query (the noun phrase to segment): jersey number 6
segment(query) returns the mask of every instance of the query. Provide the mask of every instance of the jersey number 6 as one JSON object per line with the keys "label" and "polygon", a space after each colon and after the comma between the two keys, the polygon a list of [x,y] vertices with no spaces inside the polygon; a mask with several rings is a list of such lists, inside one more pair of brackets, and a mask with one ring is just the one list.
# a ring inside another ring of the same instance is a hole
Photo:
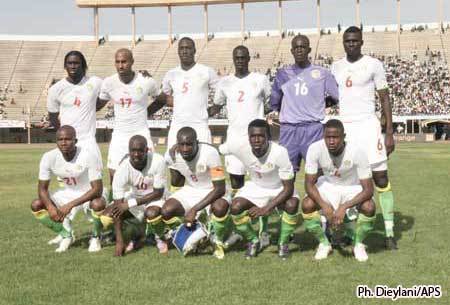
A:
{"label": "jersey number 6", "polygon": [[347,77],[345,85],[347,85],[345,86],[349,88],[352,87],[352,83],[351,76]]}

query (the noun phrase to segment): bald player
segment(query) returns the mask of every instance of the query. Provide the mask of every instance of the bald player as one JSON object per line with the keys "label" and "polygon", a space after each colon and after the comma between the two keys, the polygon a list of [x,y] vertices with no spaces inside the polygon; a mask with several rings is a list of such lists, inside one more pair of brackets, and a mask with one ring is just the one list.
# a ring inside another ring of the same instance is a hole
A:
{"label": "bald player", "polygon": [[[122,232],[123,220],[133,218],[140,223],[144,223],[147,215],[152,215],[159,214],[164,201],[164,193],[166,185],[166,165],[163,156],[149,150],[146,138],[140,135],[131,136],[129,143],[129,154],[120,164],[115,174],[113,182],[113,195],[114,203],[107,208],[103,214],[114,218],[116,238],[116,243],[115,256],[122,256],[125,250],[132,251],[135,245],[132,240],[126,250]],[[160,241],[160,236],[156,234],[157,240],[157,245],[160,253],[167,253],[168,249],[166,244]]]}
{"label": "bald player", "polygon": [[195,56],[196,50],[194,41],[188,37],[183,37],[178,44],[178,53],[181,64],[177,67],[168,71],[164,77],[162,84],[163,93],[172,97],[169,101],[173,100],[172,104],[173,108],[173,115],[168,137],[168,148],[171,148],[177,142],[177,131],[183,127],[188,126],[194,129],[200,142],[211,143],[211,134],[208,125],[208,111],[207,113],[209,91],[215,88],[218,78],[216,72],[211,68],[195,62]]}
{"label": "bald player", "polygon": [[308,37],[303,35],[297,35],[292,39],[291,48],[291,53],[294,57],[295,63],[287,67],[278,70],[272,88],[272,92],[270,101],[272,112],[279,113],[280,127],[280,144],[288,149],[290,160],[296,173],[300,167],[301,159],[305,160],[307,151],[310,144],[323,138],[323,128],[321,122],[325,117],[325,110],[327,102],[331,104],[336,103],[338,99],[338,89],[336,81],[330,71],[320,66],[311,64],[308,57],[311,51],[310,43]]}
{"label": "bald player", "polygon": [[[101,249],[99,238],[102,226],[98,215],[105,209],[106,201],[102,197],[102,169],[98,167],[95,157],[92,152],[84,147],[75,146],[77,142],[75,129],[67,124],[58,129],[56,136],[57,148],[45,153],[40,161],[38,190],[39,198],[32,201],[31,208],[34,216],[43,224],[59,235],[48,243],[59,245],[55,252],[64,252],[69,248],[73,241],[72,221],[78,212],[83,209],[91,211],[93,215],[94,231],[89,244],[88,252],[95,252]],[[52,176],[55,176],[64,182],[64,187],[53,193],[49,193],[49,187]]]}
{"label": "bald player", "polygon": [[101,109],[101,103],[98,98],[100,91],[102,80],[95,76],[87,76],[86,74],[88,67],[84,55],[78,51],[70,51],[65,55],[64,62],[64,69],[66,70],[67,76],[59,81],[49,88],[47,100],[47,108],[51,125],[57,129],[62,125],[69,125],[75,128],[78,140],[77,145],[91,150],[99,163],[102,167],[102,159],[100,151],[95,139],[96,129],[96,110]]}
{"label": "bald player", "polygon": [[159,89],[155,80],[136,72],[132,69],[134,62],[133,53],[127,49],[118,49],[115,54],[115,65],[117,73],[105,79],[102,85],[100,93],[100,98],[103,104],[111,100],[114,104],[114,128],[108,153],[108,166],[112,182],[114,173],[120,162],[128,152],[128,145],[130,138],[134,135],[142,135],[147,141],[149,150],[153,150],[153,144],[147,122],[147,109],[156,97],[161,98]]}

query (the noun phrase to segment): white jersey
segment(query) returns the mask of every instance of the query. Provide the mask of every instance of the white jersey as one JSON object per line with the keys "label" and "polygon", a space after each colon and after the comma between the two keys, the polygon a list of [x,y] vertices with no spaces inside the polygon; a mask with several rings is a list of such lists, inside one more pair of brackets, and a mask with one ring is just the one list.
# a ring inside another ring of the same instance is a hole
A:
{"label": "white jersey", "polygon": [[170,168],[176,170],[185,177],[185,185],[201,189],[213,188],[212,181],[225,180],[224,169],[218,152],[212,145],[200,143],[198,151],[196,156],[193,160],[189,162],[183,159],[179,153],[176,153],[175,158],[175,162],[171,159],[168,152],[166,152],[165,158]]}
{"label": "white jersey", "polygon": [[113,192],[113,199],[118,200],[126,197],[126,193],[131,192],[135,197],[140,197],[152,192],[155,189],[161,189],[166,187],[166,165],[163,156],[156,153],[147,153],[147,164],[142,171],[137,170],[131,165],[129,156],[120,163],[119,167],[115,173],[112,186]]}
{"label": "white jersey", "polygon": [[214,88],[218,80],[218,76],[213,69],[202,64],[196,63],[192,68],[186,71],[179,66],[167,72],[162,83],[162,89],[165,94],[173,96],[173,123],[179,125],[201,123],[207,124],[208,119],[208,115],[207,111],[208,103],[209,90]]}
{"label": "white jersey", "polygon": [[227,138],[238,137],[247,137],[248,124],[255,119],[264,119],[264,103],[270,98],[271,88],[270,82],[266,76],[262,74],[253,72],[243,78],[239,78],[234,75],[227,76],[220,80],[217,86],[214,99],[214,104],[221,105],[226,105],[227,109],[229,123],[227,133]]}
{"label": "white jersey", "polygon": [[258,158],[252,153],[250,147],[249,150],[242,149],[237,156],[238,158],[244,165],[249,174],[251,181],[261,187],[271,189],[276,189],[282,187],[282,180],[289,180],[294,178],[294,171],[288,155],[287,149],[274,142],[271,142],[267,153],[262,158]]}
{"label": "white jersey", "polygon": [[340,114],[344,119],[357,120],[362,120],[367,117],[375,115],[375,90],[380,90],[388,88],[385,72],[383,65],[378,59],[365,55],[360,60],[350,63],[346,57],[332,64],[331,70],[339,86],[339,100]]}
{"label": "white jersey", "polygon": [[60,113],[60,125],[71,125],[76,131],[77,138],[81,140],[86,139],[90,137],[95,138],[96,130],[96,103],[99,95],[102,82],[100,78],[93,76],[89,77],[85,76],[78,84],[71,83],[64,78],[53,85],[48,91],[47,104],[48,113]]}
{"label": "white jersey", "polygon": [[117,73],[105,79],[102,85],[100,95],[100,99],[113,101],[114,105],[114,132],[116,132],[128,134],[134,131],[148,129],[147,120],[147,108],[150,103],[153,102],[153,98],[149,103],[149,96],[156,97],[159,93],[159,89],[154,79],[150,77],[145,77],[141,74],[136,72],[134,78],[130,83],[126,84],[122,82]]}
{"label": "white jersey", "polygon": [[68,190],[83,193],[88,192],[91,188],[90,182],[93,181],[102,179],[102,170],[96,161],[95,157],[90,150],[79,147],[77,147],[77,151],[73,159],[69,161],[65,160],[60,150],[57,148],[45,153],[41,159],[39,173],[39,180],[47,181],[51,180],[52,174],[64,182],[64,190]]}
{"label": "white jersey", "polygon": [[337,157],[330,155],[324,140],[319,140],[310,146],[307,153],[305,165],[305,173],[307,174],[314,175],[318,173],[318,169],[322,169],[323,175],[321,179],[335,185],[347,186],[360,185],[360,180],[372,178],[371,168],[366,153],[360,150],[353,143],[346,143],[346,145],[343,153]]}

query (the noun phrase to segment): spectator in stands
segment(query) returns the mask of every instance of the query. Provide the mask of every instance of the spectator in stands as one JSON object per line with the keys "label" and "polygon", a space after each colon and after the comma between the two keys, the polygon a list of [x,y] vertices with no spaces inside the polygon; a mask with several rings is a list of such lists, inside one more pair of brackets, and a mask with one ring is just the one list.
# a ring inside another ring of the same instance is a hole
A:
{"label": "spectator in stands", "polygon": [[15,99],[12,97],[10,101],[10,105],[16,105]]}

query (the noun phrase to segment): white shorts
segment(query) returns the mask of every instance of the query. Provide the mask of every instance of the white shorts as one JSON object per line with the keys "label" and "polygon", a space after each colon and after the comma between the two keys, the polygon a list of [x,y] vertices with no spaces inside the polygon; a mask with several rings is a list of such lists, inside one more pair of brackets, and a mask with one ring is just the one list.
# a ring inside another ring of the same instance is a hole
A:
{"label": "white shorts", "polygon": [[[140,222],[143,222],[145,218],[145,211],[148,207],[152,206],[156,206],[160,208],[162,207],[165,201],[164,196],[161,199],[151,202],[147,204],[140,205],[133,207],[129,208],[129,212]],[[124,199],[127,200],[131,198],[137,198],[133,196],[131,192],[127,192],[129,193],[126,193]]]}
{"label": "white shorts", "polygon": [[[186,213],[194,207],[198,203],[206,197],[212,190],[212,188],[204,189],[196,188],[186,185],[171,195],[168,199],[172,198],[178,201],[183,207]],[[221,198],[230,203],[231,199],[228,192]],[[207,208],[209,214],[209,205]]]}
{"label": "white shorts", "polygon": [[103,165],[101,152],[97,143],[95,137],[87,137],[89,138],[82,139],[78,139],[77,146],[82,147],[80,148],[88,150],[95,156],[97,164],[103,169]]}
{"label": "white shorts", "polygon": [[144,129],[131,134],[120,134],[113,132],[111,140],[109,147],[108,156],[108,162],[107,167],[110,169],[116,170],[122,160],[129,152],[129,141],[132,136],[137,135],[141,135],[146,138],[149,150],[153,151],[154,147],[151,138],[149,129]]}
{"label": "white shorts", "polygon": [[362,186],[360,185],[345,186],[339,185],[335,185],[328,182],[323,179],[319,178],[316,186],[319,192],[320,196],[336,210],[340,205],[350,200],[356,196],[356,195],[362,191]]}
{"label": "white shorts", "polygon": [[[265,206],[283,190],[283,186],[275,189],[271,189],[262,187],[251,181],[246,181],[243,187],[239,190],[235,196],[235,198],[240,197],[246,199],[252,203],[256,206],[260,208]],[[292,197],[299,198],[299,195],[295,189]]]}
{"label": "white shorts", "polygon": [[228,137],[226,142],[218,147],[221,154],[225,155],[225,163],[226,171],[231,174],[238,175],[245,175],[246,173],[245,167],[243,163],[236,157],[236,154],[243,151],[244,149],[251,153],[251,149],[247,137],[241,138],[243,137],[237,139]]}
{"label": "white shorts", "polygon": [[177,134],[180,129],[186,126],[192,127],[196,132],[198,141],[200,142],[212,144],[211,132],[207,124],[183,124],[185,125],[180,124],[172,123],[169,130],[168,137],[168,144],[167,148],[170,149],[173,145],[177,143]]}
{"label": "white shorts", "polygon": [[387,170],[387,155],[384,140],[384,136],[381,129],[380,123],[377,117],[373,116],[374,117],[369,117],[364,120],[352,121],[342,119],[344,126],[346,137],[346,141],[353,142],[358,145],[359,148],[367,154],[369,162],[373,171],[378,171]]}
{"label": "white shorts", "polygon": [[236,156],[232,155],[225,155],[224,160],[225,158],[225,164],[226,170],[229,174],[238,175],[244,175],[246,174],[246,170],[244,165]]}
{"label": "white shorts", "polygon": [[[54,202],[57,207],[61,207],[73,200],[80,197],[85,193],[83,192],[76,192],[60,189],[50,195],[51,200]],[[73,220],[76,215],[79,211],[84,211],[85,215],[87,213],[90,208],[90,202],[85,202],[84,204],[74,207],[71,211],[67,216],[66,218],[67,218],[71,221]]]}

